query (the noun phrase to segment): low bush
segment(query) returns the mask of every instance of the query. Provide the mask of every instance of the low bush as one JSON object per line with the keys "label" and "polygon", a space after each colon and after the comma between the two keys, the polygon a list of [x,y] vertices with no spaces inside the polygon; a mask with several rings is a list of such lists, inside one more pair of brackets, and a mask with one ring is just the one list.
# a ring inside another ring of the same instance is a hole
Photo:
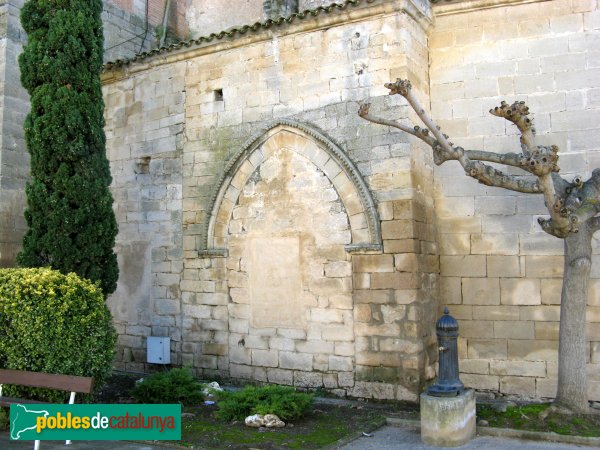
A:
{"label": "low bush", "polygon": [[[98,285],[72,274],[64,275],[54,269],[0,269],[0,367],[11,369],[93,377],[97,388],[101,387],[110,374],[115,350],[116,336],[110,312],[105,304],[103,294]],[[43,401],[64,402],[69,394],[59,391],[28,388],[13,386],[4,386],[4,394],[22,397],[31,397]]]}
{"label": "low bush", "polygon": [[203,392],[204,385],[196,381],[188,368],[176,368],[166,372],[153,374],[145,378],[141,381],[137,383],[131,394],[140,403],[180,403],[184,405],[200,404],[203,400]]}
{"label": "low bush", "polygon": [[296,419],[303,416],[313,404],[314,396],[310,394],[297,392],[294,388],[276,385],[260,387],[248,386],[241,390],[236,392],[225,392],[221,394],[221,400],[218,405],[219,409],[216,414],[219,419],[226,420],[243,420],[248,416],[254,414],[274,414],[284,421],[292,419]]}
{"label": "low bush", "polygon": [[0,431],[8,431],[9,429],[9,410],[8,408],[0,407]]}

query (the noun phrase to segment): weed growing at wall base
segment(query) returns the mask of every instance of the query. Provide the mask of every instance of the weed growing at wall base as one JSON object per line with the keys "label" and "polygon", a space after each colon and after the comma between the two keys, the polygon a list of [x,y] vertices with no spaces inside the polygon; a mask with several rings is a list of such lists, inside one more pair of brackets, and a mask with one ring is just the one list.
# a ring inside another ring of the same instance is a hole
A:
{"label": "weed growing at wall base", "polygon": [[158,373],[150,375],[137,383],[131,394],[138,402],[147,403],[180,403],[185,405],[198,404],[203,400],[203,395],[202,390],[205,386],[195,380],[189,368],[176,368],[164,373]]}
{"label": "weed growing at wall base", "polygon": [[589,437],[600,437],[600,414],[565,414],[549,409],[551,405],[546,403],[519,406],[515,405],[510,406],[504,411],[500,411],[491,405],[481,404],[477,406],[477,418],[487,420],[489,425],[494,427],[543,432],[551,432],[563,435],[571,435]]}
{"label": "weed growing at wall base", "polygon": [[292,387],[274,385],[261,387],[247,386],[243,390],[235,392],[225,392],[221,394],[222,399],[219,403],[219,409],[216,414],[219,419],[226,420],[244,420],[244,418],[252,414],[274,414],[283,420],[296,419],[302,417],[313,404],[314,395],[298,392]]}

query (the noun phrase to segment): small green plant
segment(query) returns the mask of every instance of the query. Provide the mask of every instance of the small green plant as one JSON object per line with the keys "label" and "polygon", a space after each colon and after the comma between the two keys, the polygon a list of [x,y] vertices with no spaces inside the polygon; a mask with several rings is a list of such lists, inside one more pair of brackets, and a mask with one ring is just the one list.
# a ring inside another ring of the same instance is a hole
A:
{"label": "small green plant", "polygon": [[261,387],[248,386],[241,390],[236,392],[225,392],[221,394],[221,400],[219,403],[219,409],[216,414],[218,418],[226,421],[235,420],[242,420],[246,417],[253,414],[274,414],[283,420],[296,419],[304,415],[313,404],[314,396],[310,394],[296,392],[294,388],[274,385]]}
{"label": "small green plant", "polygon": [[166,30],[164,29],[166,28],[161,25],[157,25],[154,30],[155,45],[160,48],[161,41]]}
{"label": "small green plant", "polygon": [[132,392],[132,396],[140,403],[180,403],[186,405],[190,405],[197,404],[203,401],[203,391],[204,385],[195,380],[189,368],[175,368],[167,372],[154,374],[149,376],[138,382]]}

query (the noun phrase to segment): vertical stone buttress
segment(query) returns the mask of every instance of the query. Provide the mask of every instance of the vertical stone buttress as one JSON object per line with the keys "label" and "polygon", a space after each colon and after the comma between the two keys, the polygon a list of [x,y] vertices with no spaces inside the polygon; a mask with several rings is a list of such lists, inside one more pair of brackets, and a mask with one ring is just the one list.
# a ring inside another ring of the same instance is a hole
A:
{"label": "vertical stone buttress", "polygon": [[0,136],[0,267],[14,267],[16,255],[21,247],[22,236],[27,229],[23,214],[26,202],[25,187],[29,170],[29,156],[26,149],[24,138],[23,123],[29,108],[28,95],[21,85],[17,58],[26,39],[25,34],[20,26],[19,13],[24,1],[20,0],[0,1],[0,125],[1,129]]}

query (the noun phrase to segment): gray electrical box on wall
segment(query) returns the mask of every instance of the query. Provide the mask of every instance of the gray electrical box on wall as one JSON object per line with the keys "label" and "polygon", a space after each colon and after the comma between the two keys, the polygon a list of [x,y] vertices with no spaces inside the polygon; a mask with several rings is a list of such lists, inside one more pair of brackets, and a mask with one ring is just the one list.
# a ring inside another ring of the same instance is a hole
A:
{"label": "gray electrical box on wall", "polygon": [[147,362],[157,364],[170,364],[170,337],[147,337]]}

